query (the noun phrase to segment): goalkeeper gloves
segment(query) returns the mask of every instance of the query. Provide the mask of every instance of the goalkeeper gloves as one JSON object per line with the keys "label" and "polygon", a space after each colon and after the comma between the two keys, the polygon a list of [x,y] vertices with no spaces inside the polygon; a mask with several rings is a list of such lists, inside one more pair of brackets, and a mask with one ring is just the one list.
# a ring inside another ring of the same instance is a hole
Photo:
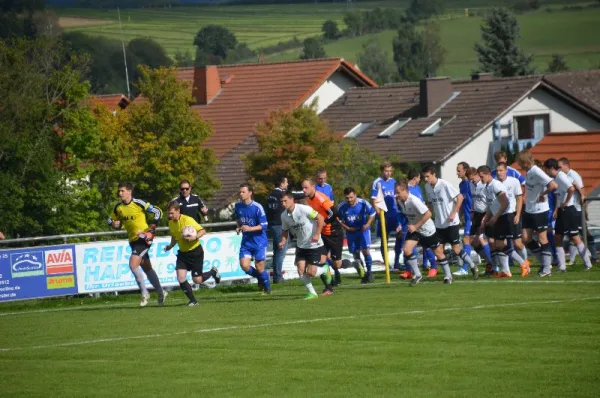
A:
{"label": "goalkeeper gloves", "polygon": [[145,240],[147,245],[151,245],[153,241],[155,233],[156,225],[152,224],[154,225],[151,225],[149,230],[145,233]]}

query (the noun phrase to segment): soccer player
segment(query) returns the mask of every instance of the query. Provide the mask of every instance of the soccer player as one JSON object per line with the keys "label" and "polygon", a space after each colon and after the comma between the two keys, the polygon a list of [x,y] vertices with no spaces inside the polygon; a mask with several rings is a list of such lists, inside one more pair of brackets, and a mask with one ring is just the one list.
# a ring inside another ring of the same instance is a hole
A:
{"label": "soccer player", "polygon": [[[408,189],[411,194],[418,197],[424,204],[425,202],[420,185],[421,175],[420,171],[416,169],[410,169],[407,175],[408,181]],[[431,278],[437,276],[437,269],[436,256],[431,248],[423,248],[423,268],[427,270],[428,268],[428,277]],[[415,248],[415,256],[416,254],[416,246]],[[396,201],[398,198],[396,194]]]}
{"label": "soccer player", "polygon": [[568,236],[578,250],[584,262],[586,269],[590,269],[592,265],[584,244],[580,236],[581,219],[580,215],[575,207],[575,181],[562,171],[557,160],[553,158],[545,160],[544,167],[547,174],[553,178],[557,185],[557,204],[553,217],[556,221],[555,228],[555,242],[557,253],[559,268],[560,272],[566,272],[566,256],[562,243],[564,234]]}
{"label": "soccer player", "polygon": [[[156,225],[162,217],[162,211],[149,203],[133,197],[134,185],[129,182],[123,182],[118,185],[118,195],[120,200],[115,206],[111,215],[108,219],[108,224],[115,229],[123,228],[127,231],[131,254],[129,261],[129,266],[141,291],[140,307],[146,307],[150,296],[146,287],[144,272],[158,294],[158,305],[162,306],[168,294],[162,287],[158,276],[152,267],[148,252],[153,241]],[[153,222],[151,226],[147,225],[146,213],[153,214]]]}
{"label": "soccer player", "polygon": [[425,249],[432,249],[434,252],[444,272],[444,283],[448,284],[452,282],[452,277],[449,265],[444,253],[444,249],[437,234],[435,225],[431,219],[432,213],[424,203],[417,197],[409,192],[408,184],[404,181],[399,181],[395,187],[395,195],[401,210],[407,217],[407,229],[408,233],[404,245],[404,254],[407,264],[411,267],[412,273],[412,279],[409,285],[414,287],[423,279],[419,269],[414,251],[415,246],[419,244]]}
{"label": "soccer player", "polygon": [[[459,191],[463,198],[460,211],[462,213],[464,222],[464,231],[462,241],[464,250],[470,258],[473,247],[470,244],[470,232],[472,224],[472,200],[470,182],[466,175],[467,171],[470,167],[468,163],[463,161],[463,162],[458,163],[456,170],[457,176],[461,181],[459,184]],[[467,263],[463,263],[461,268],[452,275],[463,276],[468,275]]]}
{"label": "soccer player", "polygon": [[[322,193],[317,191],[315,185],[315,181],[311,179],[307,179],[302,182],[302,188],[305,195],[307,204],[319,213],[323,217],[325,224],[321,232],[321,236],[326,250],[331,256],[335,277],[335,286],[341,285],[341,275],[339,271],[342,265],[343,237],[343,231],[338,218],[337,209],[328,197]],[[328,294],[332,293],[325,290],[323,293]],[[325,284],[326,282],[323,278]]]}
{"label": "soccer player", "polygon": [[[422,171],[426,182],[426,195],[429,206],[433,208],[435,216],[435,224],[438,236],[442,244],[447,243],[451,245],[455,254],[468,264],[475,279],[478,279],[479,272],[472,260],[461,247],[460,242],[458,212],[462,203],[463,199],[462,195],[450,184],[446,181],[437,177],[435,169],[433,165],[429,165],[424,167]],[[452,278],[445,277],[445,283],[452,283]]]}
{"label": "soccer player", "polygon": [[[236,233],[242,233],[242,240],[239,254],[241,267],[245,273],[257,279],[262,294],[271,294],[269,273],[265,269],[264,261],[266,257],[266,252],[268,241],[266,234],[267,225],[266,215],[263,206],[252,200],[253,189],[250,184],[245,183],[240,185],[239,192],[240,201],[236,203],[234,209],[237,224]],[[250,264],[253,257],[255,261],[255,268]]]}
{"label": "soccer player", "polygon": [[[526,178],[526,198],[525,213],[523,217],[523,238],[524,242],[531,251],[538,259],[541,265],[538,275],[542,277],[551,275],[551,267],[552,255],[547,236],[548,223],[547,222],[547,213],[549,208],[547,196],[549,192],[553,192],[557,187],[556,183],[537,166],[535,164],[532,155],[528,150],[524,150],[517,155],[516,160],[520,167],[527,171]],[[537,232],[537,241],[533,240],[533,231]]]}
{"label": "soccer player", "polygon": [[[366,200],[357,197],[355,189],[351,187],[344,188],[345,200],[338,207],[338,212],[342,227],[346,232],[346,237],[349,251],[357,262],[357,272],[361,278],[361,283],[370,283],[372,280],[372,258],[370,254],[371,235],[370,230],[371,225],[375,218],[376,214],[375,209]],[[361,252],[363,254],[366,266],[366,275],[362,267]]]}
{"label": "soccer player", "polygon": [[[496,164],[501,163],[505,163],[507,170],[507,176],[510,177],[517,178],[522,186],[523,191],[525,196],[525,189],[524,185],[526,184],[526,180],[520,172],[512,167],[508,166],[508,159],[506,153],[502,151],[498,151],[494,153],[494,157],[496,162]],[[494,168],[492,171],[492,177],[497,179],[497,172]]]}
{"label": "soccer player", "polygon": [[[401,253],[403,245],[403,238],[404,232],[399,221],[401,217],[398,211],[395,199],[395,187],[396,181],[392,177],[393,167],[390,162],[385,162],[380,166],[381,176],[374,180],[371,191],[371,198],[378,215],[380,210],[375,204],[379,188],[381,187],[386,205],[388,210],[385,214],[386,234],[388,241],[392,233],[396,235],[396,240],[394,248],[395,256],[393,267],[396,269],[400,269],[399,261],[399,257]],[[383,236],[379,218],[378,216],[376,227],[377,237],[382,238]],[[380,249],[383,259],[385,259],[384,252],[384,245],[382,240]]]}
{"label": "soccer player", "polygon": [[[168,217],[169,221],[168,226],[171,237],[171,241],[164,249],[165,253],[169,251],[177,244],[179,248],[177,255],[176,270],[179,285],[189,300],[187,307],[199,306],[191,286],[187,280],[187,272],[191,271],[193,283],[200,284],[212,277],[218,285],[220,282],[220,275],[217,267],[213,266],[209,272],[203,273],[204,256],[204,252],[199,239],[207,232],[191,217],[181,213],[181,207],[177,200],[172,200],[168,206]],[[188,227],[192,227],[196,232],[196,236],[188,235],[184,236],[184,231]]]}
{"label": "soccer player", "polygon": [[267,207],[266,212],[268,224],[268,231],[271,236],[273,243],[273,283],[279,283],[283,282],[282,270],[283,262],[287,249],[287,244],[284,248],[279,248],[279,243],[281,240],[282,229],[281,224],[281,214],[284,210],[281,203],[281,199],[283,195],[287,190],[288,185],[288,181],[286,177],[279,177],[275,181],[276,185],[267,198]]}
{"label": "soccer player", "polygon": [[466,175],[470,182],[470,188],[472,200],[472,207],[473,213],[471,217],[472,221],[470,233],[470,243],[472,247],[475,247],[481,258],[483,253],[488,263],[486,269],[486,273],[491,275],[493,271],[492,267],[493,263],[491,253],[490,245],[484,233],[481,233],[481,224],[486,213],[487,207],[487,203],[485,195],[485,184],[481,180],[476,168],[471,167],[467,170]]}
{"label": "soccer player", "polygon": [[[558,160],[560,169],[564,172],[574,181],[574,185],[576,190],[574,198],[574,206],[578,213],[578,215],[581,219],[582,214],[581,214],[584,202],[585,202],[585,188],[584,183],[582,178],[578,172],[570,168],[570,163],[567,157],[563,157]],[[570,245],[570,258],[569,263],[573,264],[575,260],[578,250],[574,245]],[[581,229],[582,231],[583,226],[582,224]]]}
{"label": "soccer player", "polygon": [[335,203],[334,198],[333,189],[331,185],[327,183],[327,172],[323,169],[319,169],[316,173],[316,182],[315,189],[319,192],[323,193],[327,197],[329,198],[332,203]]}
{"label": "soccer player", "polygon": [[206,206],[199,196],[191,192],[192,188],[190,182],[184,179],[179,182],[180,195],[171,200],[179,202],[181,213],[191,217],[198,223],[200,223],[200,216],[204,217],[205,221],[207,221],[208,208]]}
{"label": "soccer player", "polygon": [[527,251],[522,241],[522,235],[521,216],[523,208],[523,191],[519,180],[513,177],[508,176],[508,167],[505,162],[501,162],[496,165],[496,170],[497,180],[501,182],[504,186],[509,200],[509,205],[511,209],[514,207],[514,213],[512,239],[507,239],[507,245],[514,250],[507,252],[509,257],[517,262],[521,268],[521,276],[524,277],[530,273],[530,263],[527,258]]}
{"label": "soccer player", "polygon": [[[506,189],[503,183],[498,180],[493,178],[489,166],[479,166],[477,170],[482,182],[486,185],[485,191],[487,206],[486,215],[483,220],[481,228],[485,229],[486,235],[494,238],[494,251],[492,256],[497,256],[501,268],[499,273],[493,276],[499,278],[512,277],[509,266],[509,258],[513,248],[507,245],[507,239],[511,239],[514,228],[514,221],[515,201],[509,201]],[[516,179],[516,185],[520,187]]]}
{"label": "soccer player", "polygon": [[282,227],[282,239],[279,244],[282,249],[285,246],[289,237],[289,231],[291,230],[296,238],[296,251],[295,262],[299,276],[309,293],[304,300],[316,299],[318,296],[311,281],[312,277],[324,275],[326,282],[326,289],[322,296],[330,295],[333,291],[331,284],[331,277],[329,273],[329,267],[325,261],[326,252],[323,241],[321,238],[321,232],[325,224],[324,218],[314,209],[308,206],[295,203],[293,193],[287,192],[283,194],[281,201],[284,209],[281,215]]}

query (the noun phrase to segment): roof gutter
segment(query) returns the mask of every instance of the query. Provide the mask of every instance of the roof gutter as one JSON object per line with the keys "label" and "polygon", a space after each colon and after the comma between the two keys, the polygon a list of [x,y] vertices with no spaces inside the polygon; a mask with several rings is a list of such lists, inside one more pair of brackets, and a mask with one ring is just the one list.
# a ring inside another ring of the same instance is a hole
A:
{"label": "roof gutter", "polygon": [[544,88],[563,99],[574,107],[580,110],[600,122],[600,112],[584,103],[579,100],[558,87],[550,82],[543,79],[541,83]]}

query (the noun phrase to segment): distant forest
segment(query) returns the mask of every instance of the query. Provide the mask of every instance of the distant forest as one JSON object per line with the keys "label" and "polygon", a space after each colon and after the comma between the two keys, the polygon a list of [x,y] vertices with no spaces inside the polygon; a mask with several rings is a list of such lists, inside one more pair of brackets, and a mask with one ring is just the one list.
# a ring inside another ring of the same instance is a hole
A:
{"label": "distant forest", "polygon": [[[315,3],[315,0],[46,0],[46,4],[50,6],[61,7],[72,7],[95,8],[101,9],[106,8],[115,8],[118,6],[124,8],[143,8],[164,7],[215,4],[270,4]],[[319,3],[344,3],[348,0],[318,0]],[[375,0],[360,0],[360,2],[377,1]],[[351,0],[355,2],[359,0]]]}

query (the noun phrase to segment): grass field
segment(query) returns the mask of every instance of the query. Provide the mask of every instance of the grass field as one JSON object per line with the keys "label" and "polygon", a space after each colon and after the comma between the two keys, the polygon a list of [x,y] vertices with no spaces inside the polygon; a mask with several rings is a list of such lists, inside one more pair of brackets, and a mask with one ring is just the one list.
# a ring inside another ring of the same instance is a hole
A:
{"label": "grass field", "polygon": [[3,396],[242,396],[459,396],[596,397],[600,386],[600,310],[600,272],[596,269],[586,272],[578,270],[544,279],[515,277],[511,280],[457,280],[452,286],[430,281],[411,289],[404,281],[395,280],[390,284],[358,285],[356,277],[346,277],[334,296],[303,302],[304,288],[296,281],[277,286],[271,297],[259,297],[254,287],[220,288],[199,292],[201,307],[187,308],[181,291],[170,294],[166,307],[137,308],[138,296],[32,301],[0,305],[0,376]]}

